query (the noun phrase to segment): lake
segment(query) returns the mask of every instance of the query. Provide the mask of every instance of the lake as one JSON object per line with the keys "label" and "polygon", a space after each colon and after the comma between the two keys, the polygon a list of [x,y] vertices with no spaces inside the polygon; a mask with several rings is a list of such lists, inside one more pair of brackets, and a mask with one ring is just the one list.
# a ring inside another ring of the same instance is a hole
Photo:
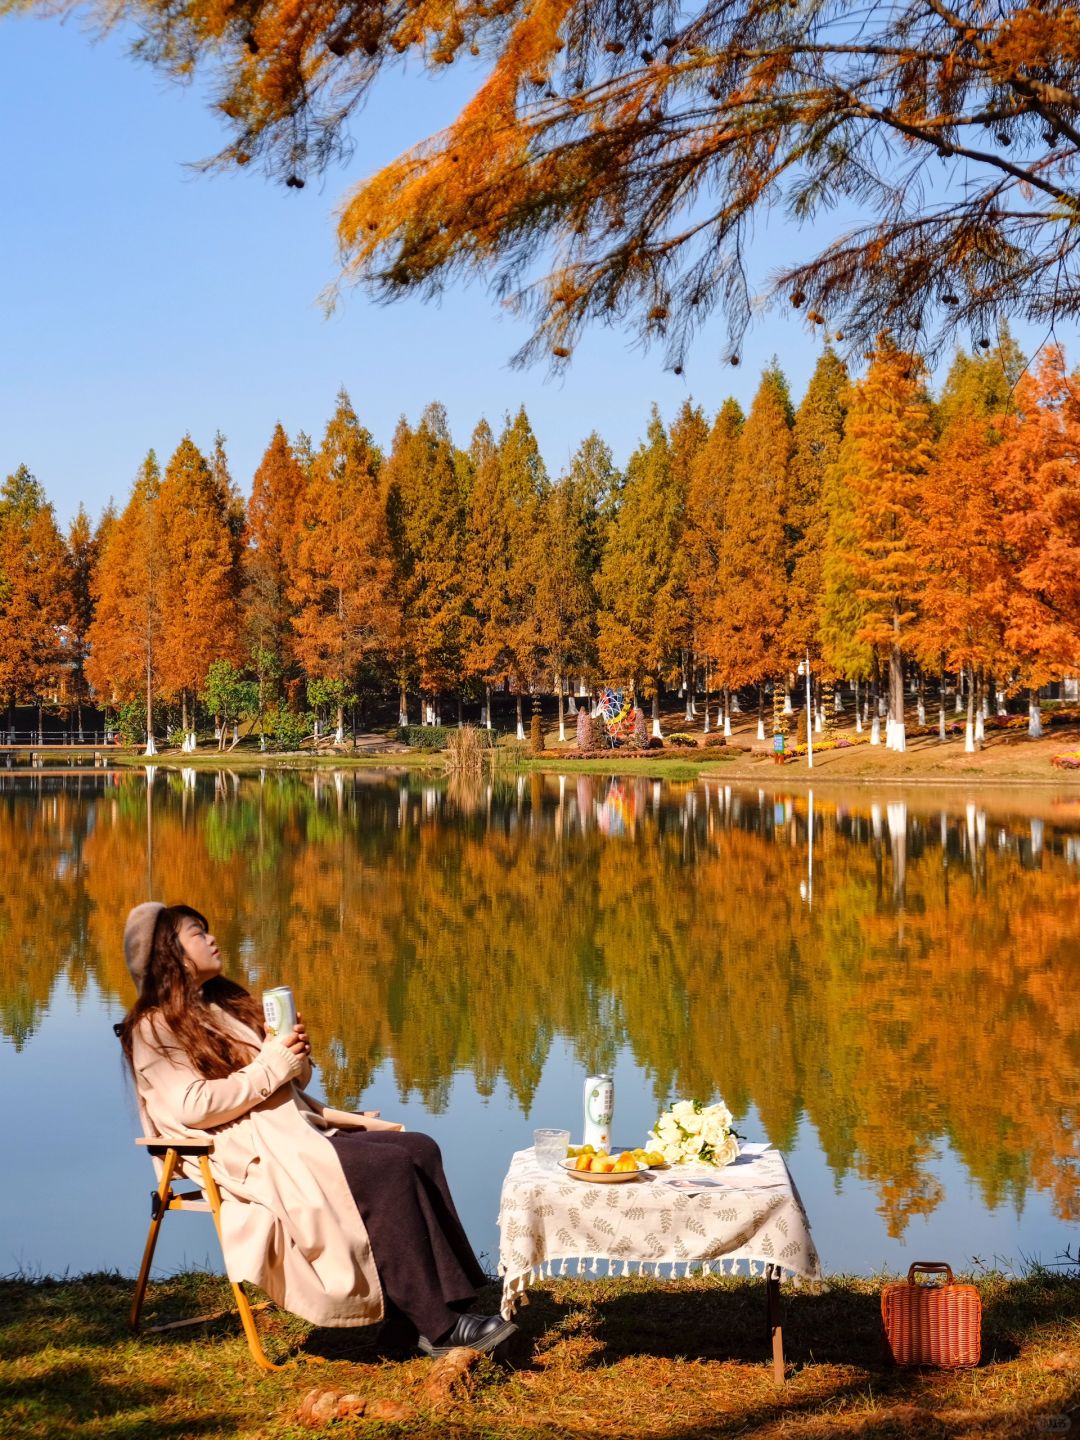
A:
{"label": "lake", "polygon": [[[615,1142],[640,1145],[660,1108],[676,1098],[726,1099],[747,1139],[768,1139],[786,1152],[827,1271],[867,1273],[924,1259],[1016,1266],[1077,1251],[1080,1196],[1080,804],[1063,792],[760,788],[537,774],[466,787],[380,771],[208,773],[159,767],[148,773],[0,773],[0,1078],[5,1088],[5,1178],[0,1207],[0,1274],[136,1269],[148,1217],[149,1163],[134,1147],[135,1110],[112,1029],[133,997],[120,942],[127,909],[148,897],[191,903],[209,915],[231,975],[254,990],[291,983],[311,1033],[320,1089],[333,1104],[376,1108],[439,1140],[467,1231],[494,1267],[499,1184],[511,1156],[540,1124],[580,1130],[583,1077],[611,1069],[616,1082]],[[207,1219],[181,1215],[164,1227],[159,1270],[220,1261]]]}

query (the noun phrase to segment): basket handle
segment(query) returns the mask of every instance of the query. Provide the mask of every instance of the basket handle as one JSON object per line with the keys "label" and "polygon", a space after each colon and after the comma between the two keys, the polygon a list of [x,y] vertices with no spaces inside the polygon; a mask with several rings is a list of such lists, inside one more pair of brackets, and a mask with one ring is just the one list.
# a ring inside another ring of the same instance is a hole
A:
{"label": "basket handle", "polygon": [[950,1266],[944,1262],[914,1262],[909,1268],[907,1280],[909,1285],[915,1285],[916,1272],[933,1273],[944,1273],[946,1277],[946,1284],[950,1285],[954,1283],[953,1273]]}

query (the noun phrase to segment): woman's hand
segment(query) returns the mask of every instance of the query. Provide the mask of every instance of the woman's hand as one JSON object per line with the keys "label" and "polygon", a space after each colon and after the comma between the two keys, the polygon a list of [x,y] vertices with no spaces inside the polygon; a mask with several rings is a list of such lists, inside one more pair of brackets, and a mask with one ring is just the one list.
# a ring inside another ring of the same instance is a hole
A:
{"label": "woman's hand", "polygon": [[282,1037],[282,1043],[296,1056],[301,1059],[306,1059],[311,1054],[311,1048],[307,1033],[302,1021],[302,1017],[298,1013],[296,1024],[292,1030]]}

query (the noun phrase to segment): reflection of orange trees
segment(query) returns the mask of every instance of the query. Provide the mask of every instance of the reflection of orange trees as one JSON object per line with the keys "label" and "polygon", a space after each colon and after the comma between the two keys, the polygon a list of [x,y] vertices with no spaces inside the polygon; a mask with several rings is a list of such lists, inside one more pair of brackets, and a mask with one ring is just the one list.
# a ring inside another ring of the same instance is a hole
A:
{"label": "reflection of orange trees", "polygon": [[582,1070],[608,1065],[628,1045],[661,1102],[677,1095],[724,1096],[738,1115],[755,1105],[772,1140],[789,1145],[803,1116],[812,1122],[835,1175],[856,1174],[873,1186],[892,1234],[939,1203],[934,1156],[946,1143],[960,1156],[989,1205],[1019,1204],[1031,1185],[1049,1192],[1059,1216],[1080,1217],[1075,1129],[1080,1057],[1074,918],[1080,908],[1080,873],[1049,845],[1033,859],[1026,828],[999,847],[975,813],[944,819],[816,807],[813,898],[809,904],[806,797],[762,807],[721,787],[658,791],[646,780],[625,781],[621,802],[635,820],[618,841],[604,837],[596,821],[611,782],[590,775],[485,789],[462,806],[428,783],[333,776],[198,781],[197,791],[159,771],[149,831],[144,780],[134,775],[82,798],[72,793],[0,795],[0,844],[8,861],[0,906],[0,1026],[19,1044],[36,1025],[60,973],[81,987],[88,971],[123,1004],[131,997],[119,941],[128,907],[152,893],[206,909],[234,973],[256,990],[281,981],[296,987],[332,1101],[356,1101],[388,1061],[400,1090],[442,1107],[456,1073],[471,1073],[483,1094],[501,1083],[527,1109],[554,1042],[565,1039]]}

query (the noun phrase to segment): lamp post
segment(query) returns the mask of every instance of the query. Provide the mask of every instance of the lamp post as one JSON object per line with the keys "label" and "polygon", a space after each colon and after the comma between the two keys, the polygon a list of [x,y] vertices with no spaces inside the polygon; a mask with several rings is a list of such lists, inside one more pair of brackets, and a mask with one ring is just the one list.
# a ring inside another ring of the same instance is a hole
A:
{"label": "lamp post", "polygon": [[809,651],[807,648],[805,661],[800,661],[798,667],[798,673],[805,675],[806,685],[806,705],[807,755],[808,770],[813,768],[813,746],[812,735],[813,729],[811,675],[811,669]]}

